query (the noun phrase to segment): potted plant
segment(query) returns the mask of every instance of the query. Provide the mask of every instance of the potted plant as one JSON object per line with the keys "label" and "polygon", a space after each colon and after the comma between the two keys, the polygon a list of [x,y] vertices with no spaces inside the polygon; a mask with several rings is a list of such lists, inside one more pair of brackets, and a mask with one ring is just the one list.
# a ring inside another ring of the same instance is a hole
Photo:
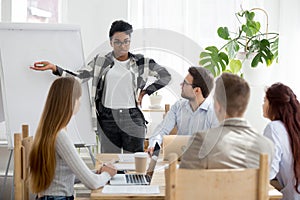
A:
{"label": "potted plant", "polygon": [[[207,46],[204,51],[200,53],[200,59],[199,64],[212,72],[214,76],[218,76],[221,72],[229,72],[243,76],[242,70],[242,64],[246,59],[250,59],[251,67],[254,68],[260,63],[264,63],[266,66],[270,66],[275,59],[277,62],[278,54],[278,49],[279,33],[268,33],[268,16],[265,10],[258,8],[254,8],[250,10],[243,10],[237,13],[236,16],[240,24],[236,32],[229,31],[227,27],[219,27],[217,31],[219,37],[227,42],[219,49],[215,46]],[[256,10],[263,11],[267,18],[266,29],[265,33],[260,31],[261,25],[259,21],[254,20]]]}
{"label": "potted plant", "polygon": [[155,108],[153,109],[159,108],[162,106],[160,105],[162,100],[162,95],[161,95],[157,92],[153,92],[155,93],[151,94],[149,98],[150,98],[150,108]]}

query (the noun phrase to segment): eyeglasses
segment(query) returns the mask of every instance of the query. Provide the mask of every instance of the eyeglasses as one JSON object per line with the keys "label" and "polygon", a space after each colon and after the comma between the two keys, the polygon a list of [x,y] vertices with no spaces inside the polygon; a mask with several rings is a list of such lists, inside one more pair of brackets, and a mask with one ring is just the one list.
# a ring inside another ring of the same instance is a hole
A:
{"label": "eyeglasses", "polygon": [[189,85],[193,87],[194,89],[194,84],[191,84],[189,83],[184,79],[182,83],[180,83],[184,86],[185,85]]}
{"label": "eyeglasses", "polygon": [[130,40],[126,40],[122,42],[120,41],[115,41],[114,44],[115,45],[119,47],[121,47],[124,43],[125,46],[129,45],[131,41]]}

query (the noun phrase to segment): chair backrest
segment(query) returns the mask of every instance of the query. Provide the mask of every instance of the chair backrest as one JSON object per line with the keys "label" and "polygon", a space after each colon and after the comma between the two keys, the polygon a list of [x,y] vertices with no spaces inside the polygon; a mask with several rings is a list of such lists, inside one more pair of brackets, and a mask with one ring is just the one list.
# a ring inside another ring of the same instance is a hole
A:
{"label": "chair backrest", "polygon": [[29,155],[32,143],[33,143],[33,137],[31,136],[29,137],[28,129],[28,125],[22,125],[22,135],[19,133],[15,133],[14,136],[14,194],[15,200],[28,200],[30,195],[29,190],[28,178],[29,170]]}
{"label": "chair backrest", "polygon": [[168,160],[168,155],[171,153],[176,153],[178,157],[178,161],[179,159],[180,161],[181,157],[187,148],[191,137],[191,135],[165,135],[164,134],[162,143],[163,151],[163,160]]}
{"label": "chair backrest", "polygon": [[176,200],[187,199],[191,200],[195,199],[214,200],[220,199],[241,200],[239,199],[248,200],[267,200],[268,196],[269,178],[268,155],[264,154],[260,154],[260,165],[258,169],[244,169],[246,168],[238,169],[177,169],[177,154],[172,154],[169,158],[169,168],[165,170],[166,186],[166,200]]}
{"label": "chair backrest", "polygon": [[[178,126],[176,126],[170,131],[169,135],[177,135],[177,130],[178,132],[177,127]],[[165,112],[163,116],[164,117],[170,109],[170,104],[165,104]]]}

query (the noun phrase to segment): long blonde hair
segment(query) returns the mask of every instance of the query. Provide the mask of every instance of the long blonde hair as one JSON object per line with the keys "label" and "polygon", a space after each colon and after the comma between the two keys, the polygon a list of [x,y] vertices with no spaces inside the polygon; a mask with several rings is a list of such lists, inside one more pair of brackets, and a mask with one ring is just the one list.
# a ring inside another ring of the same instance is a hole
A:
{"label": "long blonde hair", "polygon": [[38,193],[47,189],[50,185],[54,177],[56,165],[55,150],[55,145],[56,137],[60,130],[66,127],[72,116],[76,100],[80,98],[82,92],[80,83],[72,77],[65,77],[57,79],[53,82],[49,91],[42,115],[35,135],[34,140],[29,157],[30,175],[30,185],[32,193]]}

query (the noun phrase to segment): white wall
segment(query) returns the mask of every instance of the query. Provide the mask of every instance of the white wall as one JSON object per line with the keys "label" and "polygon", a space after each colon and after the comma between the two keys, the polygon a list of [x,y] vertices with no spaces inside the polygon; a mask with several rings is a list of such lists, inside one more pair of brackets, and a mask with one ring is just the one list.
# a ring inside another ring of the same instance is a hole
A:
{"label": "white wall", "polygon": [[67,11],[62,17],[62,23],[75,24],[80,25],[81,29],[83,44],[84,54],[85,58],[89,58],[92,56],[90,54],[98,47],[109,39],[108,33],[112,22],[118,19],[122,19],[127,21],[128,13],[128,0],[90,0],[86,1],[80,0],[68,0],[63,2],[64,4],[62,9]]}

